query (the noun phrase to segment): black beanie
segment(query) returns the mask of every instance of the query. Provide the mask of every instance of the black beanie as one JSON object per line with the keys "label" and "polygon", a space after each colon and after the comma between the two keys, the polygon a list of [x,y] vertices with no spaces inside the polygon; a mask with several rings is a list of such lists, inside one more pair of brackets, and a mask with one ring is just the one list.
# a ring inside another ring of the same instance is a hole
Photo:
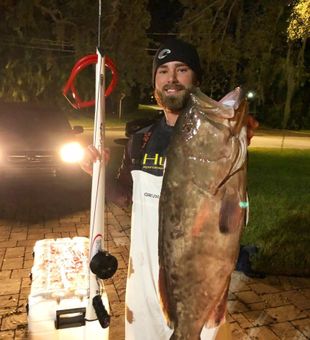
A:
{"label": "black beanie", "polygon": [[152,79],[153,86],[155,87],[155,78],[156,72],[158,67],[168,62],[175,61],[179,61],[184,63],[192,69],[196,75],[198,81],[201,82],[202,74],[199,57],[197,52],[194,46],[188,43],[178,39],[172,38],[162,44],[158,49],[155,55],[153,60]]}

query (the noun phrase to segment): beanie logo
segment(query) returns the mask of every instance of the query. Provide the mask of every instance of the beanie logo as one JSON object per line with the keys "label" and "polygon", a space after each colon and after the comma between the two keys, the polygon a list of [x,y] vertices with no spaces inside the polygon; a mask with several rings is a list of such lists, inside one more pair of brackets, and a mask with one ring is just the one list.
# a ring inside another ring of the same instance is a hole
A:
{"label": "beanie logo", "polygon": [[160,60],[165,58],[165,57],[171,53],[171,50],[169,49],[163,49],[158,55],[158,59],[160,59]]}

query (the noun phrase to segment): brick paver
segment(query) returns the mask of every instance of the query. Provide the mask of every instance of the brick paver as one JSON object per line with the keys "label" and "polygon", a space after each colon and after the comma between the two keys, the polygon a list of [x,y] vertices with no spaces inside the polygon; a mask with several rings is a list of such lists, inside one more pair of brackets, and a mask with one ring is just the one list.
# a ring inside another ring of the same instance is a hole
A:
{"label": "brick paver", "polygon": [[[70,206],[67,210],[62,206],[57,206],[57,199],[53,200],[49,207],[48,219],[43,213],[36,215],[36,211],[30,204],[28,210],[20,211],[10,208],[11,213],[15,211],[14,218],[9,218],[4,214],[0,214],[0,339],[27,339],[27,322],[26,305],[31,283],[29,276],[33,261],[32,256],[32,248],[36,240],[47,238],[83,236],[88,236],[89,207],[88,209],[89,196],[80,199],[86,204],[78,209]],[[252,279],[239,272],[233,272],[228,305],[228,316],[234,340],[249,339],[266,340],[283,339],[310,339],[310,279],[280,276],[269,276],[264,279]],[[110,203],[106,210],[106,222],[108,229],[105,238],[106,248],[118,258],[119,269],[112,279],[107,280],[105,284],[110,303],[110,310],[112,317],[110,328],[110,340],[124,340],[124,313],[125,289],[130,239],[130,210],[122,209]]]}

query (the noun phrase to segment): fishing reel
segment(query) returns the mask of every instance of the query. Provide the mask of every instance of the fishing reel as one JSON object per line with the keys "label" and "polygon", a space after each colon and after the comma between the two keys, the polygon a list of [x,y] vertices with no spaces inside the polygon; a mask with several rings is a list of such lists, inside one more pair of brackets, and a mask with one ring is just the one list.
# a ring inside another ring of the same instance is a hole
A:
{"label": "fishing reel", "polygon": [[100,250],[96,255],[94,255],[90,262],[90,268],[93,273],[99,278],[105,280],[103,279],[108,279],[112,277],[115,273],[118,267],[118,262],[116,258],[116,257],[109,253],[110,252]]}

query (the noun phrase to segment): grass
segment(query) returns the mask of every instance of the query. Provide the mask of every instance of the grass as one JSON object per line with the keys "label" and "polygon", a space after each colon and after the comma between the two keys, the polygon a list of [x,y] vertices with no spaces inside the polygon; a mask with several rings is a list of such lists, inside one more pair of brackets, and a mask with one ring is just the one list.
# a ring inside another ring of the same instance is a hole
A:
{"label": "grass", "polygon": [[265,149],[252,149],[249,154],[248,187],[250,198],[250,221],[244,232],[242,239],[242,244],[256,244],[259,248],[259,253],[254,259],[255,269],[276,274],[310,276],[310,257],[309,253],[310,241],[309,227],[310,223],[310,150],[282,150]]}

